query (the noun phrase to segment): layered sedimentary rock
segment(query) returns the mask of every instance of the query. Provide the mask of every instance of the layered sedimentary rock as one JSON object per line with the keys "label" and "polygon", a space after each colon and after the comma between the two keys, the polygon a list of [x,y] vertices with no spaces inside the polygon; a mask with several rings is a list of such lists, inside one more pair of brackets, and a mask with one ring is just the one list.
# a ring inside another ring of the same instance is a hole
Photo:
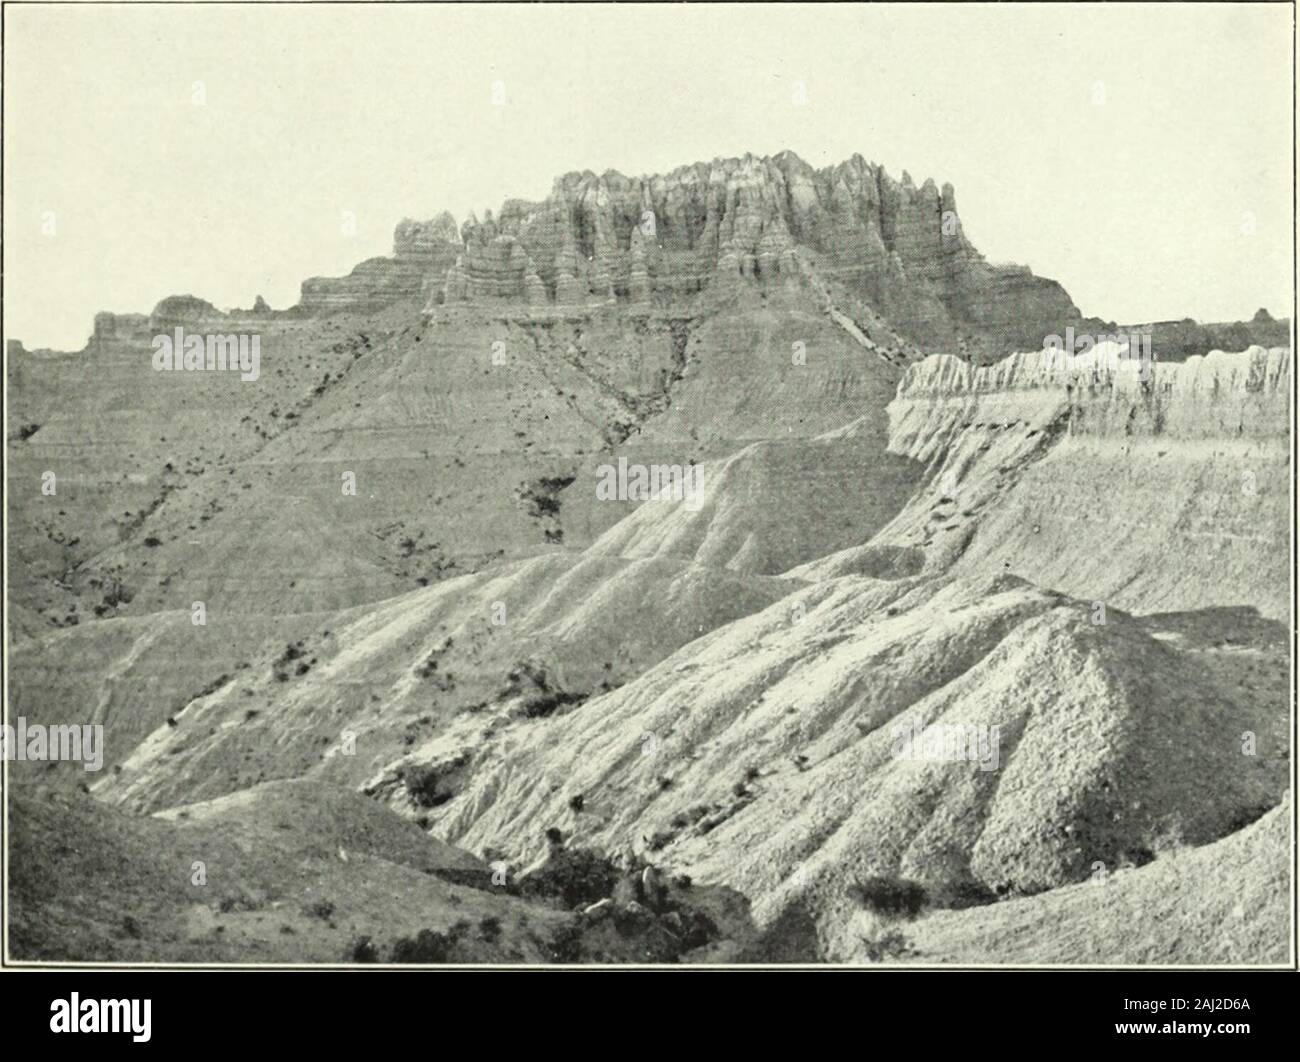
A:
{"label": "layered sedimentary rock", "polygon": [[929,570],[948,569],[979,577],[1006,571],[1112,606],[1149,611],[1245,604],[1274,619],[1288,613],[1289,407],[1293,355],[1288,349],[1253,347],[1237,354],[1217,351],[1179,363],[1155,364],[1146,379],[1128,363],[1100,352],[1065,363],[1045,352],[1018,355],[980,369],[951,356],[932,356],[906,370],[890,409],[890,449],[928,467],[930,484],[879,535],[875,542],[925,550]]}
{"label": "layered sedimentary rock", "polygon": [[613,298],[638,306],[689,296],[706,287],[799,278],[811,267],[820,278],[837,281],[876,304],[904,333],[928,345],[969,350],[975,354],[1033,345],[1081,316],[1060,287],[1021,268],[987,264],[964,236],[952,186],[916,185],[905,172],[901,183],[861,157],[817,171],[791,152],[768,158],[746,156],[683,167],[663,176],[629,178],[614,171],[571,173],[558,179],[544,203],[508,202],[497,219],[465,226],[466,254],[448,278],[444,298],[451,303],[493,296],[522,296],[525,258],[493,243],[507,237],[523,248],[552,303],[572,305]]}
{"label": "layered sedimentary rock", "polygon": [[511,304],[523,307],[583,308],[618,303],[636,311],[675,305],[708,288],[724,293],[737,284],[820,281],[837,282],[881,311],[905,335],[930,348],[956,349],[978,356],[1031,346],[1081,317],[1061,287],[1020,267],[990,266],[965,238],[952,187],[928,180],[918,187],[905,172],[900,182],[860,156],[818,171],[788,151],[772,157],[747,156],[685,166],[661,176],[628,177],[616,172],[572,172],[556,179],[549,196],[541,202],[507,200],[497,215],[471,216],[459,229],[448,213],[428,222],[402,221],[395,234],[393,256],[366,260],[345,278],[313,278],[303,284],[303,312],[365,311],[416,295],[428,308]]}
{"label": "layered sedimentary rock", "polygon": [[[556,179],[548,196],[540,202],[509,199],[496,215],[472,216],[461,226],[446,212],[429,221],[402,220],[394,232],[393,255],[361,261],[346,277],[314,277],[303,282],[297,314],[372,313],[407,299],[417,299],[431,315],[443,307],[581,310],[616,305],[635,312],[682,309],[685,302],[706,289],[724,295],[738,285],[805,284],[824,292],[827,283],[890,323],[891,330],[927,351],[947,351],[984,364],[1015,350],[1038,349],[1045,337],[1070,327],[1115,328],[1082,317],[1062,287],[1022,266],[989,264],[964,235],[953,186],[928,180],[918,186],[905,171],[900,181],[860,156],[817,170],[789,151],[768,158],[751,155],[684,166],[663,175],[628,177],[615,171],[569,173]],[[1218,347],[1284,343],[1290,324],[1261,315],[1248,325],[1201,326],[1189,321],[1136,327],[1156,333],[1158,356],[1177,360]],[[106,338],[134,324],[127,318],[104,319],[96,328]],[[269,312],[262,302],[251,315]]]}
{"label": "layered sedimentary rock", "polygon": [[788,151],[773,158],[744,157],[682,167],[666,175],[630,179],[614,171],[571,173],[557,179],[544,203],[509,201],[496,220],[470,221],[463,231],[467,247],[503,236],[515,237],[534,261],[551,298],[561,302],[590,295],[607,296],[609,284],[620,297],[641,298],[650,290],[689,295],[714,280],[761,279],[796,273],[795,252],[804,247],[828,274],[851,275],[859,279],[900,271],[913,279],[940,280],[980,260],[963,235],[950,186],[939,192],[932,181],[917,189],[906,174],[901,184],[858,156],[839,166],[817,171]]}
{"label": "layered sedimentary rock", "polygon": [[149,326],[149,315],[136,313],[130,314],[121,314],[105,311],[95,315],[90,345],[133,337],[144,332]]}
{"label": "layered sedimentary rock", "polygon": [[[406,300],[417,300],[431,315],[445,308],[587,311],[603,305],[641,312],[687,312],[687,301],[706,289],[725,296],[738,285],[796,284],[811,287],[821,299],[833,285],[841,309],[852,303],[856,320],[879,319],[902,339],[927,351],[953,352],[984,365],[1012,351],[1038,349],[1046,336],[1075,330],[1114,331],[1116,326],[1082,317],[1060,285],[1021,266],[989,264],[965,236],[952,186],[927,180],[918,187],[905,170],[900,181],[860,156],[817,170],[789,151],[770,157],[746,156],[684,166],[663,175],[628,177],[615,171],[569,173],[554,180],[550,195],[540,202],[508,199],[499,212],[459,224],[447,211],[428,221],[403,220],[395,228],[392,255],[363,260],[345,277],[309,277],[290,316],[314,317],[339,312],[374,313]],[[1251,322],[1204,326],[1189,320],[1127,327],[1154,334],[1156,355],[1177,361],[1218,348],[1285,344],[1290,324],[1260,311]],[[94,335],[101,342],[135,336],[164,316],[174,324],[189,324],[220,314],[209,304],[187,295],[165,299],[147,323],[141,315],[98,314]],[[251,311],[230,311],[235,318],[278,316],[260,297]]]}
{"label": "layered sedimentary rock", "polygon": [[272,321],[282,321],[289,315],[273,310],[261,295],[257,296],[252,308],[223,310],[196,296],[185,294],[165,297],[147,314],[118,314],[106,311],[96,314],[88,347],[101,350],[108,344],[145,340],[157,334],[168,333],[177,327],[194,330],[209,326],[224,331],[255,331]]}
{"label": "layered sedimentary rock", "polygon": [[403,299],[418,296],[430,275],[444,275],[455,261],[461,248],[454,220],[446,213],[430,221],[420,222],[407,219],[399,223],[394,234],[394,254],[390,257],[376,257],[359,263],[348,276],[339,278],[316,277],[303,281],[300,306],[303,311],[314,314],[344,311],[370,312]]}
{"label": "layered sedimentary rock", "polygon": [[190,295],[175,295],[164,298],[154,308],[145,320],[135,315],[115,320],[113,338],[139,337],[143,328],[150,335],[170,333],[177,327],[192,331],[203,329],[226,332],[260,332],[264,326],[288,316],[272,310],[259,294],[252,309],[237,308],[223,311],[205,300]]}

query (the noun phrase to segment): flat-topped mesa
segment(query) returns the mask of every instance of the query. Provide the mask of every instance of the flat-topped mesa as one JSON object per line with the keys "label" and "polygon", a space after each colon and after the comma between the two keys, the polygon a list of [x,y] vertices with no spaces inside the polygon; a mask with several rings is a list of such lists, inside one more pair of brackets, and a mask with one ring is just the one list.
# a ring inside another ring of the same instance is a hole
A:
{"label": "flat-topped mesa", "polygon": [[101,311],[95,315],[90,345],[117,340],[126,340],[143,334],[148,330],[150,315],[138,313],[121,314],[108,311]]}
{"label": "flat-topped mesa", "polygon": [[223,310],[196,296],[185,294],[165,297],[147,314],[134,313],[120,314],[106,311],[95,314],[93,330],[87,346],[92,349],[115,343],[128,344],[148,340],[157,335],[170,333],[178,327],[191,331],[206,329],[225,332],[255,332],[271,321],[281,321],[291,315],[283,311],[274,311],[261,295],[256,296],[252,308]]}
{"label": "flat-topped mesa", "polygon": [[311,312],[368,307],[422,290],[428,313],[442,306],[512,303],[522,306],[590,307],[616,303],[636,310],[670,304],[711,287],[799,280],[811,269],[823,280],[838,281],[875,305],[902,333],[932,349],[947,347],[982,355],[1023,347],[1081,318],[1062,288],[1022,267],[991,265],[968,243],[951,187],[928,180],[918,187],[906,172],[900,181],[858,155],[840,164],[817,170],[789,151],[770,157],[746,156],[684,166],[662,175],[629,177],[617,172],[572,172],[557,178],[544,201],[508,200],[496,216],[470,217],[456,234],[450,217],[399,226],[395,258],[365,261],[347,278],[306,282],[302,307]]}
{"label": "flat-topped mesa", "polygon": [[[832,282],[891,324],[893,331],[924,350],[952,349],[981,359],[1028,347],[1082,319],[1061,286],[1022,267],[990,265],[964,236],[952,187],[927,180],[918,187],[906,171],[899,182],[861,156],[817,170],[788,150],[772,157],[746,156],[682,166],[666,174],[631,178],[616,172],[572,172],[557,178],[543,201],[506,200],[497,216],[471,217],[460,227],[448,212],[428,221],[403,220],[395,228],[392,254],[362,261],[345,277],[313,277],[303,282],[300,303],[283,316],[309,318],[336,312],[372,313],[405,300],[419,301],[430,315],[445,307],[589,308],[619,306],[639,313],[656,307],[672,309],[706,289],[723,291],[743,284],[813,284],[823,299]],[[123,319],[102,322],[105,334],[136,325]],[[179,312],[208,313],[201,305]]]}
{"label": "flat-topped mesa", "polygon": [[714,281],[757,280],[799,275],[797,252],[802,246],[828,275],[864,277],[872,271],[932,279],[944,277],[964,261],[980,261],[963,235],[950,186],[940,192],[931,180],[917,190],[907,177],[901,185],[860,157],[818,172],[791,152],[771,158],[744,157],[682,167],[666,175],[630,178],[618,173],[573,172],[557,178],[545,202],[507,201],[496,220],[470,220],[462,231],[467,250],[446,288],[446,301],[473,301],[476,295],[520,295],[524,276],[520,262],[508,263],[506,249],[492,250],[494,240],[513,240],[533,262],[550,301],[563,303],[616,298],[643,303],[649,294],[691,295]]}
{"label": "flat-topped mesa", "polygon": [[149,335],[167,333],[179,327],[192,331],[202,329],[230,332],[235,331],[257,331],[272,320],[279,320],[291,315],[273,310],[259,294],[250,309],[236,308],[223,310],[204,300],[191,295],[176,295],[165,298],[158,303],[145,321]]}
{"label": "flat-topped mesa", "polygon": [[[828,281],[842,285],[848,297],[866,302],[901,336],[925,349],[952,349],[980,357],[1026,347],[1081,318],[1061,287],[1020,267],[990,266],[965,238],[952,187],[927,180],[918,187],[905,171],[900,182],[860,156],[817,170],[788,150],[772,157],[746,156],[682,166],[666,174],[631,178],[617,172],[571,172],[556,179],[543,201],[506,200],[497,216],[471,217],[460,227],[448,212],[428,221],[402,220],[395,228],[392,254],[362,261],[345,277],[315,277],[304,280],[299,304],[282,316],[308,318],[339,312],[372,313],[406,300],[418,300],[430,315],[445,307],[591,308],[616,306],[637,312],[674,307],[701,292],[748,284],[806,284],[812,281],[825,299]],[[139,321],[107,317],[96,326],[101,340],[138,328]],[[211,315],[210,306],[197,299],[166,314],[178,322]],[[263,304],[249,314],[267,314]]]}

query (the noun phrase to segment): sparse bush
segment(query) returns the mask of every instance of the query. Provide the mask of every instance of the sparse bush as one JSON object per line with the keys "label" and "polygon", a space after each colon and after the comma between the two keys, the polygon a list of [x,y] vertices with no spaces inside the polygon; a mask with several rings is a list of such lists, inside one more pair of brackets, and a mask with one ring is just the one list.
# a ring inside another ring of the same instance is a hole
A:
{"label": "sparse bush", "polygon": [[864,907],[878,914],[914,918],[927,903],[927,895],[923,886],[911,880],[886,876],[874,876],[864,879],[851,888],[851,892]]}
{"label": "sparse bush", "polygon": [[596,852],[583,849],[565,849],[553,848],[550,859],[541,867],[518,882],[519,895],[558,899],[567,909],[587,905],[611,896],[621,874],[606,857]]}
{"label": "sparse bush", "polygon": [[996,901],[997,897],[996,893],[978,881],[958,881],[934,890],[929,897],[930,904],[936,907],[958,909],[987,905]]}
{"label": "sparse bush", "polygon": [[445,803],[453,797],[453,793],[442,788],[442,770],[435,766],[408,764],[401,769],[400,778],[408,793],[416,805],[422,808],[432,808]]}
{"label": "sparse bush", "polygon": [[548,690],[529,698],[523,705],[523,713],[526,718],[533,719],[550,717],[559,707],[582,704],[589,695],[582,693],[574,693],[561,690]]}
{"label": "sparse bush", "polygon": [[862,938],[865,954],[869,961],[878,962],[899,958],[909,953],[911,949],[906,937],[898,929],[891,929],[873,938],[867,937]]}
{"label": "sparse bush", "polygon": [[348,948],[344,956],[345,961],[360,963],[379,963],[379,953],[370,936],[363,935],[354,939]]}
{"label": "sparse bush", "polygon": [[552,678],[544,664],[528,661],[521,661],[506,675],[507,683],[497,696],[502,698],[525,695],[522,711],[525,718],[546,718],[562,707],[583,703],[589,697],[587,693],[566,691]]}
{"label": "sparse bush", "polygon": [[390,957],[390,962],[403,964],[446,963],[454,942],[450,936],[427,929],[423,929],[414,938],[408,937],[401,938],[394,942]]}
{"label": "sparse bush", "polygon": [[583,960],[582,931],[578,923],[573,923],[558,930],[550,943],[548,948],[550,961],[558,963],[577,963]]}
{"label": "sparse bush", "polygon": [[320,919],[324,921],[330,920],[335,912],[335,907],[333,903],[327,900],[318,900],[311,904],[304,906],[303,913]]}

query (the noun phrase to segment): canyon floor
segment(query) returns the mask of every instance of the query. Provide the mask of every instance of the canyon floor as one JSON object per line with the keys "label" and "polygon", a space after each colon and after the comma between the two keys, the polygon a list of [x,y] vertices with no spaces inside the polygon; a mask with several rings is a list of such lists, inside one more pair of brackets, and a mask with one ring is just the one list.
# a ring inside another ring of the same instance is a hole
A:
{"label": "canyon floor", "polygon": [[[508,202],[496,219],[401,224],[392,256],[305,283],[297,308],[221,311],[192,296],[165,299],[150,315],[102,315],[82,352],[10,350],[7,363],[8,723],[103,726],[103,769],[22,759],[7,763],[8,953],[16,961],[395,963],[1281,964],[1291,959],[1291,323],[1154,324],[1156,360],[1140,372],[1113,342],[1063,362],[1032,340],[1071,327],[1121,331],[1083,318],[1055,282],[984,262],[960,231],[952,189],[895,181],[860,158],[819,172],[786,154],[702,164],[649,180],[571,173],[543,204]],[[259,334],[261,375],[156,370],[153,337],[172,330]],[[677,488],[652,497],[627,482],[639,469],[672,470]],[[935,742],[957,737],[965,753],[935,756]]]}

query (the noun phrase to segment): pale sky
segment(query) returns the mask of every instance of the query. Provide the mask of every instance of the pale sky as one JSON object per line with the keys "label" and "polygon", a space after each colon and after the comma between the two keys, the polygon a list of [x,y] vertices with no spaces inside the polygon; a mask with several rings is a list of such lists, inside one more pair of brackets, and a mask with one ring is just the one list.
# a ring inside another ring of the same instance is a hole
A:
{"label": "pale sky", "polygon": [[[791,149],[817,167],[860,153],[898,176],[953,182],[966,234],[991,261],[1019,261],[1062,283],[1083,312],[1125,323],[1171,318],[1242,319],[1262,306],[1283,317],[1292,303],[1292,14],[1289,5],[651,6],[9,6],[5,11],[4,332],[31,347],[80,348],[98,310],[147,312],[164,295],[190,292],[222,306],[248,306],[259,293],[278,309],[294,304],[305,276],[345,274],[360,259],[389,252],[397,220],[498,208],[504,198],[543,199],[556,175],[575,169],[645,174],[715,157]],[[344,234],[344,211],[356,214],[356,235]],[[495,81],[504,84],[504,105],[492,102]]]}

